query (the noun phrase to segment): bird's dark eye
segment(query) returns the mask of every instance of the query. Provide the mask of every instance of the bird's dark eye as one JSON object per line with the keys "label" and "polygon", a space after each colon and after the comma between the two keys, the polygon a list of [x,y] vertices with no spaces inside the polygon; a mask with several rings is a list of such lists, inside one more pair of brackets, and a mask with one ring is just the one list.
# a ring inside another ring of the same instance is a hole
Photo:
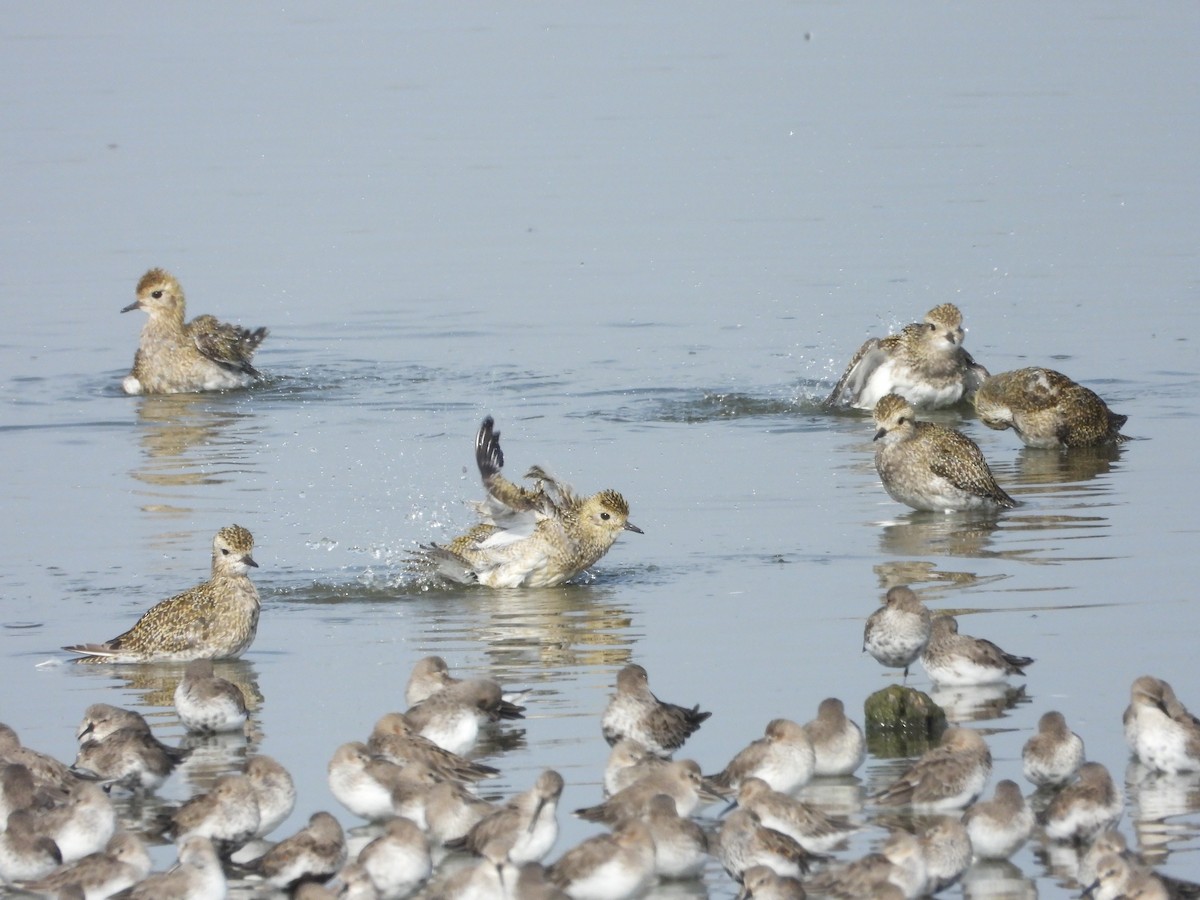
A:
{"label": "bird's dark eye", "polygon": [[932,323],[928,323],[928,327],[931,332],[936,330],[936,325]]}
{"label": "bird's dark eye", "polygon": [[903,425],[908,421],[906,417],[900,417],[897,421],[898,426],[899,425]]}
{"label": "bird's dark eye", "polygon": [[610,519],[611,515],[607,512],[602,512],[600,515],[601,519],[606,521]]}
{"label": "bird's dark eye", "polygon": [[152,292],[151,296],[156,299],[161,299],[163,292],[162,290],[158,290]]}
{"label": "bird's dark eye", "polygon": [[221,551],[222,555],[228,555],[230,551],[226,548],[222,548]]}

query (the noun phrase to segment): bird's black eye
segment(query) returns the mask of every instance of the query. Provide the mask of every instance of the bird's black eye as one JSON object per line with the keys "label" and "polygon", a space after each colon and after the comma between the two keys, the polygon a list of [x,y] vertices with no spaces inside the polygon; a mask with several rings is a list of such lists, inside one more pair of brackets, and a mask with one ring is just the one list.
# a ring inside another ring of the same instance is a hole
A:
{"label": "bird's black eye", "polygon": [[151,296],[156,299],[161,299],[163,292],[162,290],[156,290],[151,293]]}
{"label": "bird's black eye", "polygon": [[900,417],[897,421],[898,426],[899,425],[905,425],[908,420],[907,421],[907,417]]}
{"label": "bird's black eye", "polygon": [[602,520],[609,520],[611,517],[610,513],[606,512],[601,512],[600,516]]}
{"label": "bird's black eye", "polygon": [[936,330],[936,325],[932,323],[928,323],[928,327],[931,332]]}
{"label": "bird's black eye", "polygon": [[226,548],[222,548],[221,551],[222,555],[228,555],[230,551]]}

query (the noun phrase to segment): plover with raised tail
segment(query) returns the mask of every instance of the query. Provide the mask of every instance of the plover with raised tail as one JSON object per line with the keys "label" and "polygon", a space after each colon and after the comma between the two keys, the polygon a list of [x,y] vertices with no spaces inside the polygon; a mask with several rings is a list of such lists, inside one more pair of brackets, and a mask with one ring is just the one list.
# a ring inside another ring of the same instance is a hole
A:
{"label": "plover with raised tail", "polygon": [[1026,741],[1022,749],[1022,768],[1025,778],[1036,786],[1060,786],[1070,781],[1086,759],[1083,740],[1069,728],[1062,713],[1057,711],[1048,711],[1039,718],[1037,733]]}
{"label": "plover with raised tail", "polygon": [[274,887],[285,890],[303,881],[324,881],[331,878],[347,861],[347,851],[344,831],[336,818],[327,812],[320,811],[311,815],[306,826],[295,834],[283,839],[252,864],[251,868],[258,872]]}
{"label": "plover with raised tail", "polygon": [[957,818],[950,816],[938,816],[923,828],[918,837],[926,868],[926,878],[925,893],[935,894],[956,883],[971,865],[973,850],[968,831]]}
{"label": "plover with raised tail", "polygon": [[103,900],[143,880],[151,871],[151,860],[144,843],[138,835],[124,831],[116,831],[103,849],[62,866],[42,878],[21,885],[22,889],[33,893],[58,895],[68,885],[78,885],[85,900]]}
{"label": "plover with raised tail", "polygon": [[760,865],[751,867],[743,871],[741,889],[737,896],[737,900],[748,900],[753,897],[757,900],[805,900],[806,894],[801,880],[787,876],[781,876],[769,867]]}
{"label": "plover with raised tail", "polygon": [[877,900],[915,899],[923,894],[927,880],[924,854],[919,841],[914,835],[904,831],[893,831],[879,851],[855,861],[826,868],[807,881],[806,886],[812,893],[849,900],[860,900],[867,897]]}
{"label": "plover with raised tail", "polygon": [[1054,449],[1097,446],[1118,443],[1128,440],[1119,430],[1127,421],[1127,416],[1113,413],[1098,395],[1057,371],[1038,366],[998,374],[987,378],[974,396],[974,406],[984,425],[997,430],[1012,428],[1027,447]]}
{"label": "plover with raised tail", "polygon": [[200,733],[222,733],[243,730],[248,717],[248,710],[243,693],[235,684],[215,674],[213,661],[207,657],[189,662],[173,696],[174,706],[181,721],[189,731]]}
{"label": "plover with raised tail", "polygon": [[708,840],[704,830],[698,823],[689,818],[680,816],[673,798],[664,794],[657,794],[651,800],[646,814],[642,819],[650,831],[655,851],[655,873],[662,878],[671,879],[693,878],[701,874],[708,859]]}
{"label": "plover with raised tail", "polygon": [[1106,767],[1097,762],[1087,762],[1080,766],[1077,780],[1061,789],[1045,810],[1042,817],[1045,834],[1052,840],[1061,842],[1086,843],[1099,833],[1116,825],[1124,811],[1124,799],[1121,791],[1115,784]]}
{"label": "plover with raised tail", "polygon": [[710,777],[711,784],[722,790],[736,790],[744,779],[754,777],[762,779],[776,791],[790,792],[808,783],[814,775],[816,762],[815,753],[809,736],[804,727],[789,719],[777,718],[768,723],[762,738],[757,739],[737,753],[724,769]]}
{"label": "plover with raised tail", "polygon": [[893,668],[903,668],[905,681],[911,664],[921,655],[931,637],[932,615],[915,593],[909,587],[901,585],[890,588],[885,596],[883,604],[868,617],[864,630],[863,650],[867,652],[882,665]]}
{"label": "plover with raised tail", "polygon": [[606,797],[616,793],[648,774],[669,764],[668,759],[653,752],[637,741],[629,739],[623,739],[614,743],[606,763],[604,778],[604,792]]}
{"label": "plover with raised tail", "polygon": [[457,583],[476,583],[494,587],[545,587],[563,584],[587,570],[606,554],[623,531],[643,532],[629,520],[629,505],[620,493],[609,489],[584,498],[537,466],[530,469],[525,478],[534,480],[533,489],[524,489],[501,475],[504,459],[492,417],[485,418],[476,437],[476,460],[488,497],[474,506],[482,521],[466,533],[444,546],[432,544],[422,549],[442,576]]}
{"label": "plover with raised tail", "polygon": [[72,769],[80,777],[100,782],[108,786],[119,786],[134,792],[149,792],[159,787],[191,751],[187,749],[173,748],[154,737],[143,725],[136,725],[111,731],[101,740],[85,739],[79,747]]}
{"label": "plover with raised tail", "polygon": [[993,799],[977,801],[967,809],[962,818],[976,856],[982,859],[1007,859],[1027,841],[1036,822],[1033,811],[1021,793],[1019,786],[1009,778],[997,783]]}
{"label": "plover with raised tail", "polygon": [[5,830],[0,835],[0,880],[6,883],[36,880],[48,875],[62,864],[64,858],[54,840],[39,830],[33,812],[29,810],[16,810],[8,815]]}
{"label": "plover with raised tail", "polygon": [[254,788],[247,777],[241,774],[227,774],[218,778],[209,792],[195,795],[176,810],[171,818],[171,830],[180,841],[190,836],[203,836],[222,848],[235,849],[255,836],[261,823],[261,814]]}
{"label": "plover with raised tail", "polygon": [[935,684],[949,686],[972,686],[1002,682],[1011,675],[1024,675],[1024,668],[1035,661],[1031,658],[1010,654],[988,640],[959,633],[957,620],[951,615],[939,615],[933,618],[930,640],[921,655],[922,666]]}
{"label": "plover with raised tail", "polygon": [[615,692],[603,712],[601,721],[602,733],[610,746],[623,739],[633,740],[660,756],[669,756],[685,742],[712,713],[699,710],[699,705],[689,708],[659,700],[649,689],[647,671],[639,664],[626,665],[618,674]]}
{"label": "plover with raised tail", "polygon": [[253,536],[242,526],[232,525],[219,529],[212,542],[211,578],[198,586],[157,604],[144,614],[130,630],[106,642],[71,645],[62,649],[84,654],[77,662],[94,663],[123,663],[161,661],[188,661],[201,658],[229,659],[238,657],[248,649],[255,637],[261,608],[259,594],[245,573],[257,565],[252,556]]}
{"label": "plover with raised tail", "polygon": [[822,854],[844,842],[861,829],[844,820],[831,817],[820,809],[788,794],[774,790],[761,778],[748,778],[742,781],[737,794],[737,805],[754,813],[763,825],[789,836],[811,854]]}
{"label": "plover with raised tail", "polygon": [[505,701],[500,688],[495,682],[485,679],[472,679],[459,682],[441,690],[407,710],[404,715],[409,726],[444,749],[456,754],[465,753],[474,746],[481,726],[490,723],[523,718],[524,708]]}
{"label": "plover with raised tail", "polygon": [[1124,731],[1127,743],[1140,762],[1151,770],[1170,774],[1200,771],[1200,722],[1178,699],[1170,683],[1152,676],[1140,676],[1131,685],[1131,701],[1123,716]]}
{"label": "plover with raised tail", "polygon": [[962,433],[932,422],[916,420],[913,408],[905,399],[895,394],[888,394],[879,401],[874,410],[874,418],[877,426],[875,458],[876,468],[886,491],[894,500],[920,511],[996,510],[1016,507],[1018,503],[998,485],[978,446]]}
{"label": "plover with raised tail", "polygon": [[494,854],[516,863],[540,861],[551,849],[558,836],[557,807],[564,785],[561,775],[556,771],[548,769],[540,773],[532,788],[512,798],[502,807],[478,822],[462,840],[447,843],[453,849],[464,849],[479,855]]}
{"label": "plover with raised tail", "polygon": [[714,842],[713,852],[724,868],[737,881],[741,883],[745,870],[763,864],[782,876],[799,878],[809,871],[810,854],[793,838],[779,831],[765,826],[753,812],[744,808],[739,808],[725,816]]}
{"label": "plover with raised tail", "polygon": [[478,763],[445,749],[416,731],[403,713],[392,712],[384,715],[377,721],[367,742],[367,748],[373,754],[401,766],[413,763],[422,763],[435,771],[439,776],[461,782],[472,782],[497,776],[500,772],[495,768]]}
{"label": "plover with raised tail", "polygon": [[408,818],[396,817],[387,821],[384,833],[363,847],[356,859],[357,864],[363,868],[383,900],[405,897],[429,877],[433,868],[428,841],[420,828]]}
{"label": "plover with raised tail", "polygon": [[297,792],[294,781],[288,770],[272,757],[260,754],[247,758],[244,767],[244,774],[254,793],[259,809],[259,824],[254,836],[260,838],[269,834],[291,814],[295,806]]}
{"label": "plover with raised tail", "polygon": [[267,329],[262,327],[252,330],[221,322],[211,315],[199,316],[185,323],[185,299],[183,290],[177,279],[163,269],[153,268],[143,275],[136,288],[136,300],[122,309],[122,313],[140,309],[148,313],[130,374],[123,379],[122,386],[127,394],[159,394],[222,390],[245,387],[262,376],[250,363],[256,349],[267,335]]}
{"label": "plover with raised tail", "polygon": [[227,881],[222,865],[212,841],[205,836],[194,834],[183,838],[179,841],[178,862],[166,872],[153,874],[133,887],[129,895],[129,900],[224,900],[227,895]]}
{"label": "plover with raised tail", "polygon": [[833,777],[849,775],[858,769],[865,759],[866,752],[864,735],[860,726],[845,715],[844,703],[840,699],[831,697],[820,701],[816,718],[805,723],[803,728],[812,746],[815,760],[813,772],[814,776]]}
{"label": "plover with raised tail", "polygon": [[980,795],[991,773],[992,759],[988,746],[979,732],[966,728],[955,727],[945,730],[938,746],[926,752],[889,786],[870,798],[882,806],[911,806],[919,812],[945,812],[964,808]]}
{"label": "plover with raised tail", "polygon": [[716,802],[721,797],[708,788],[696,761],[686,759],[673,761],[659,770],[650,773],[597,805],[575,810],[574,814],[583,819],[612,825],[629,819],[640,818],[646,814],[654,797],[659,794],[666,794],[674,799],[679,816],[690,816],[702,802]]}
{"label": "plover with raised tail", "polygon": [[976,362],[962,346],[964,335],[961,312],[954,304],[946,303],[929,310],[923,322],[907,325],[899,332],[881,339],[871,338],[860,347],[824,404],[827,408],[850,407],[869,410],[886,394],[895,393],[907,398],[914,406],[933,409],[951,406],[971,396],[988,375],[987,370]]}
{"label": "plover with raised tail", "polygon": [[638,819],[619,824],[612,833],[593,836],[569,850],[546,870],[550,880],[575,900],[625,900],[641,893],[654,878],[655,852],[653,840],[647,825]]}

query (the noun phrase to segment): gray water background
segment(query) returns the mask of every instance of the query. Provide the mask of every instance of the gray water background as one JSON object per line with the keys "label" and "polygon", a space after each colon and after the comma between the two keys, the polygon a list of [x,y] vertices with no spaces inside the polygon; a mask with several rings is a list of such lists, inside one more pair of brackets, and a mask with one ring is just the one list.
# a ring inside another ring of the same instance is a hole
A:
{"label": "gray water background", "polygon": [[[1192,3],[612,3],[607,4],[105,5],[14,4],[0,23],[2,392],[4,563],[0,568],[0,715],[29,745],[71,760],[75,723],[90,702],[138,707],[167,741],[183,735],[168,701],[178,670],[69,667],[59,645],[115,636],[153,603],[205,578],[211,534],[234,521],[254,531],[264,609],[257,643],[227,672],[258,695],[255,745],[294,772],[301,795],[283,836],[323,807],[356,824],[328,793],[324,766],[339,742],[364,738],[380,714],[403,707],[403,684],[415,659],[439,652],[456,670],[533,688],[523,735],[486,758],[505,772],[490,792],[523,790],[546,765],[564,772],[563,832],[552,858],[597,829],[564,813],[597,800],[605,755],[597,719],[621,664],[642,662],[658,695],[714,712],[684,751],[714,771],[778,715],[806,721],[824,696],[842,696],[851,712],[896,676],[860,653],[862,623],[889,584],[910,581],[936,609],[970,610],[962,628],[1034,658],[1021,702],[985,722],[999,778],[1019,778],[1019,751],[1043,711],[1058,708],[1120,781],[1128,761],[1119,723],[1134,676],[1155,673],[1200,707],[1196,659],[1197,295],[1200,7]],[[975,439],[1021,507],[991,523],[912,513],[886,497],[873,470],[870,421],[814,406],[858,344],[951,300],[965,311],[968,349],[992,371],[1051,364],[1103,394],[1137,439],[1113,454],[1070,457],[1021,449],[1014,436],[945,414]],[[405,575],[406,553],[470,525],[466,501],[480,497],[472,436],[486,413],[496,415],[512,476],[539,462],[585,491],[619,488],[646,535],[625,535],[584,585],[537,591],[450,590]],[[118,385],[132,358],[142,314],[117,315],[144,270],[158,264],[182,279],[191,311],[272,329],[257,358],[268,383],[230,395],[125,398]],[[1186,781],[1132,790],[1123,829],[1169,872],[1199,879],[1200,788]],[[1078,892],[1034,844],[1019,853],[1005,889],[1052,898]],[[159,791],[166,800],[186,798],[214,774],[198,765]],[[859,774],[870,789],[896,771],[873,757]],[[712,896],[732,896],[733,884],[714,866],[704,882]],[[866,853],[884,833],[871,826],[841,856]]]}

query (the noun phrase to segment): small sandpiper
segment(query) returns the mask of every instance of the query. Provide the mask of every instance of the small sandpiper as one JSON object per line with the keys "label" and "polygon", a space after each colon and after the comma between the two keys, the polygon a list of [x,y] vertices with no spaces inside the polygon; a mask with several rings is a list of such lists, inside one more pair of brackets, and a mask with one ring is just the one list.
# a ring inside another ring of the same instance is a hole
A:
{"label": "small sandpiper", "polygon": [[922,895],[927,881],[924,854],[919,841],[914,835],[904,831],[894,831],[879,851],[852,862],[823,869],[805,884],[812,893],[851,900],[870,897],[874,900],[893,900],[900,897],[911,900]]}
{"label": "small sandpiper", "polygon": [[1028,739],[1022,748],[1022,767],[1025,778],[1038,787],[1054,787],[1069,783],[1085,760],[1085,750],[1083,740],[1069,728],[1062,713],[1057,711],[1048,711],[1039,718],[1037,733]]}
{"label": "small sandpiper", "polygon": [[223,868],[212,841],[206,837],[196,834],[182,838],[179,842],[178,862],[165,872],[152,875],[131,889],[128,900],[223,900],[227,895],[227,883]]}
{"label": "small sandpiper", "polygon": [[248,717],[248,710],[243,693],[235,684],[215,674],[212,659],[204,658],[189,662],[173,696],[176,711],[181,721],[189,731],[200,733],[222,733],[243,730]]}
{"label": "small sandpiper", "polygon": [[574,814],[583,819],[612,825],[626,820],[644,817],[655,796],[664,793],[674,799],[679,815],[689,817],[702,802],[714,802],[722,798],[707,787],[698,764],[692,760],[675,760],[659,770],[650,773],[597,805],[575,810]]}
{"label": "small sandpiper", "polygon": [[251,866],[271,885],[282,890],[286,890],[302,881],[325,881],[334,875],[346,862],[347,856],[345,834],[338,820],[327,812],[320,811],[311,815],[307,825],[298,832],[280,841]]}
{"label": "small sandpiper", "polygon": [[606,797],[614,794],[655,770],[668,766],[669,760],[653,752],[635,740],[623,739],[613,744],[606,764],[604,776],[604,791]]}
{"label": "small sandpiper", "polygon": [[956,883],[971,864],[973,852],[971,841],[967,830],[957,817],[939,816],[921,831],[918,838],[925,861],[926,871],[925,894],[935,894]]}
{"label": "small sandpiper", "polygon": [[496,807],[491,803],[473,794],[459,782],[450,780],[433,785],[426,794],[425,801],[426,828],[431,838],[439,844],[443,845],[464,839],[468,832],[480,821],[496,811]]}
{"label": "small sandpiper", "polygon": [[118,820],[116,809],[106,793],[98,785],[88,782],[79,782],[69,793],[64,803],[50,808],[33,808],[36,827],[40,833],[52,838],[58,847],[64,863],[74,861],[101,850],[117,830]]}
{"label": "small sandpiper", "polygon": [[655,848],[648,826],[638,819],[620,824],[611,834],[595,835],[569,850],[547,870],[547,876],[574,900],[622,900],[639,895],[651,883],[655,870]]}
{"label": "small sandpiper", "polygon": [[0,878],[5,883],[36,880],[47,876],[62,864],[63,857],[56,843],[39,829],[31,810],[17,810],[9,814],[5,830],[0,835]]}
{"label": "small sandpiper", "polygon": [[812,854],[822,854],[844,842],[860,829],[846,821],[829,816],[818,808],[788,794],[773,790],[766,782],[759,778],[748,778],[742,781],[737,794],[737,805],[754,813],[764,826],[786,834]]}
{"label": "small sandpiper", "polygon": [[251,533],[241,526],[231,525],[219,530],[213,540],[211,578],[198,586],[157,604],[144,614],[130,630],[106,642],[71,645],[62,649],[84,654],[77,663],[115,663],[185,661],[203,658],[230,659],[238,657],[248,649],[255,637],[261,605],[257,590],[246,575],[248,569],[258,565],[252,557],[253,539]]}
{"label": "small sandpiper", "polygon": [[208,793],[195,795],[175,811],[171,818],[172,832],[181,839],[191,836],[202,836],[223,847],[236,848],[253,838],[260,827],[261,815],[253,785],[244,774],[227,774],[218,778]]}
{"label": "small sandpiper", "polygon": [[352,813],[370,821],[381,821],[397,815],[407,815],[420,825],[424,824],[424,792],[437,783],[437,777],[431,769],[419,763],[413,763],[403,767],[372,755],[364,743],[350,742],[342,745],[336,750],[328,765],[327,771],[330,790],[334,797]]}
{"label": "small sandpiper", "polygon": [[1038,367],[1031,367],[990,376],[974,395],[974,406],[984,425],[997,430],[1012,428],[1027,447],[1053,449],[1097,446],[1120,443],[1129,439],[1119,432],[1127,420],[1127,416],[1113,413],[1099,396],[1057,371]]}
{"label": "small sandpiper", "polygon": [[1085,887],[1084,896],[1099,900],[1172,900],[1176,897],[1190,896],[1181,892],[1177,894],[1172,893],[1165,882],[1146,866],[1119,854],[1108,853],[1098,859],[1096,866],[1096,878]]}
{"label": "small sandpiper", "polygon": [[557,771],[547,769],[540,773],[532,788],[512,798],[500,809],[479,821],[467,834],[462,841],[447,843],[453,849],[464,849],[479,855],[495,854],[517,864],[540,861],[551,849],[558,836],[557,807],[565,782]]}
{"label": "small sandpiper", "polygon": [[745,871],[753,866],[765,865],[781,876],[799,878],[809,871],[810,854],[794,839],[788,835],[764,825],[754,813],[745,808],[739,808],[726,816],[716,836],[714,853],[725,869],[736,881],[741,882]]}
{"label": "small sandpiper", "polygon": [[743,881],[741,890],[737,896],[737,900],[748,900],[753,897],[757,900],[805,900],[806,894],[803,885],[798,879],[779,875],[770,866],[752,866],[742,872]]}
{"label": "small sandpiper", "polygon": [[0,763],[11,765],[19,765],[25,768],[33,784],[37,786],[48,786],[68,790],[73,787],[77,780],[76,776],[70,772],[69,767],[53,757],[28,747],[23,746],[17,733],[7,724],[0,723]]}
{"label": "small sandpiper", "polygon": [[458,682],[439,691],[407,710],[404,715],[409,726],[442,748],[456,754],[465,753],[474,746],[481,726],[488,723],[523,718],[524,708],[504,700],[499,685],[489,679],[472,679]]}
{"label": "small sandpiper", "polygon": [[473,782],[497,776],[500,770],[471,760],[445,749],[416,731],[403,713],[394,712],[386,714],[378,720],[367,742],[369,753],[402,766],[417,762],[427,765],[441,777],[460,782]]}
{"label": "small sandpiper", "polygon": [[666,757],[683,745],[686,740],[712,713],[699,710],[699,705],[689,708],[659,700],[649,689],[647,672],[641,665],[631,664],[623,668],[618,674],[615,692],[603,712],[601,722],[603,735],[610,746],[623,739],[636,741],[658,755]]}
{"label": "small sandpiper", "polygon": [[655,871],[661,878],[674,879],[692,878],[701,874],[708,859],[708,839],[702,827],[690,818],[680,816],[673,798],[663,793],[652,798],[646,814],[642,820],[649,828],[655,849]]}
{"label": "small sandpiper", "polygon": [[1078,843],[1086,843],[1099,833],[1115,825],[1123,813],[1124,803],[1122,793],[1116,786],[1106,767],[1097,762],[1086,762],[1079,769],[1078,780],[1064,787],[1054,798],[1044,812],[1043,823],[1046,836],[1055,841]]}
{"label": "small sandpiper", "polygon": [[[459,684],[464,680],[451,675],[446,661],[441,656],[429,656],[421,659],[415,664],[406,685],[405,702],[410,707],[416,705],[444,688]],[[521,704],[529,692],[525,691],[502,691],[503,700],[515,706]]]}
{"label": "small sandpiper", "polygon": [[429,878],[432,871],[432,862],[429,846],[424,833],[411,820],[397,816],[386,823],[384,834],[367,844],[358,854],[356,863],[364,869],[381,898],[399,898],[408,896],[417,886]]}
{"label": "small sandpiper", "polygon": [[970,397],[988,375],[987,369],[976,363],[962,345],[964,334],[961,312],[954,304],[946,303],[933,308],[927,313],[923,322],[907,325],[899,332],[881,339],[871,338],[862,345],[824,403],[827,408],[848,407],[871,410],[881,397],[889,393],[901,394],[915,406],[930,409],[948,407]]}
{"label": "small sandpiper", "polygon": [[131,372],[122,382],[124,391],[130,395],[198,392],[246,387],[262,376],[250,363],[254,352],[267,335],[267,328],[251,330],[221,322],[211,315],[202,315],[185,324],[185,296],[179,281],[163,269],[156,268],[148,271],[137,284],[135,302],[122,309],[122,313],[140,309],[148,313]]}
{"label": "small sandpiper", "polygon": [[913,408],[905,399],[895,394],[886,394],[875,407],[874,418],[877,425],[875,459],[876,467],[885,489],[894,500],[921,511],[993,510],[1016,507],[1017,503],[998,485],[979,448],[972,440],[959,432],[932,422],[915,420]]}
{"label": "small sandpiper", "polygon": [[501,473],[504,460],[492,417],[484,419],[476,439],[476,460],[488,498],[474,506],[482,521],[468,532],[444,546],[433,544],[422,549],[443,577],[462,584],[476,583],[494,587],[548,587],[562,584],[581,574],[606,554],[622,531],[643,532],[629,521],[629,505],[619,492],[607,489],[589,497],[581,497],[536,465],[525,476],[534,481],[533,489],[525,489],[505,479]]}
{"label": "small sandpiper", "polygon": [[920,812],[945,812],[964,808],[980,795],[991,773],[992,761],[990,750],[980,733],[970,729],[956,727],[945,730],[938,746],[929,750],[913,763],[909,769],[887,788],[872,797],[880,806],[910,805]]}
{"label": "small sandpiper", "polygon": [[246,759],[244,773],[253,791],[258,804],[260,821],[254,837],[261,838],[269,834],[292,814],[297,794],[294,781],[288,770],[272,757],[259,754]]}
{"label": "small sandpiper", "polygon": [[885,596],[883,605],[868,617],[864,630],[863,650],[869,653],[882,665],[893,668],[903,668],[905,681],[911,665],[923,652],[930,638],[932,619],[930,611],[909,587],[901,585],[890,588]]}
{"label": "small sandpiper", "polygon": [[861,727],[845,715],[844,703],[840,699],[831,697],[820,701],[817,717],[804,724],[803,728],[811,743],[815,759],[813,775],[824,777],[850,776],[864,762],[866,753],[865,740]]}
{"label": "small sandpiper", "polygon": [[993,798],[989,800],[980,800],[967,809],[962,820],[966,827],[976,856],[983,859],[1007,859],[1028,840],[1034,825],[1034,813],[1022,794],[1018,785],[1010,779],[1005,779],[997,783]]}
{"label": "small sandpiper", "polygon": [[1172,774],[1200,770],[1200,721],[1181,703],[1168,683],[1152,676],[1140,676],[1131,685],[1131,701],[1123,716],[1124,731],[1127,743],[1140,762],[1151,770]]}
{"label": "small sandpiper", "polygon": [[1023,669],[1035,661],[1031,658],[1009,654],[989,640],[959,634],[957,620],[951,615],[938,615],[933,620],[930,640],[921,656],[921,664],[935,684],[946,686],[974,686],[1001,682],[1011,675],[1025,675]]}
{"label": "small sandpiper", "polygon": [[789,719],[777,718],[768,723],[762,738],[757,739],[737,753],[722,771],[710,777],[711,783],[721,790],[736,790],[744,779],[754,777],[762,779],[775,790],[788,793],[808,783],[815,773],[816,757],[809,735],[803,726]]}
{"label": "small sandpiper", "polygon": [[56,894],[70,885],[79,885],[86,900],[109,897],[143,880],[151,871],[151,859],[141,838],[135,834],[118,830],[109,840],[105,848],[59,868],[42,878],[21,885],[22,889],[39,894]]}
{"label": "small sandpiper", "polygon": [[184,749],[176,749],[162,743],[148,730],[133,726],[111,732],[102,740],[85,739],[79,747],[72,770],[82,778],[101,782],[107,786],[119,786],[136,793],[153,791],[160,786],[191,751]]}

